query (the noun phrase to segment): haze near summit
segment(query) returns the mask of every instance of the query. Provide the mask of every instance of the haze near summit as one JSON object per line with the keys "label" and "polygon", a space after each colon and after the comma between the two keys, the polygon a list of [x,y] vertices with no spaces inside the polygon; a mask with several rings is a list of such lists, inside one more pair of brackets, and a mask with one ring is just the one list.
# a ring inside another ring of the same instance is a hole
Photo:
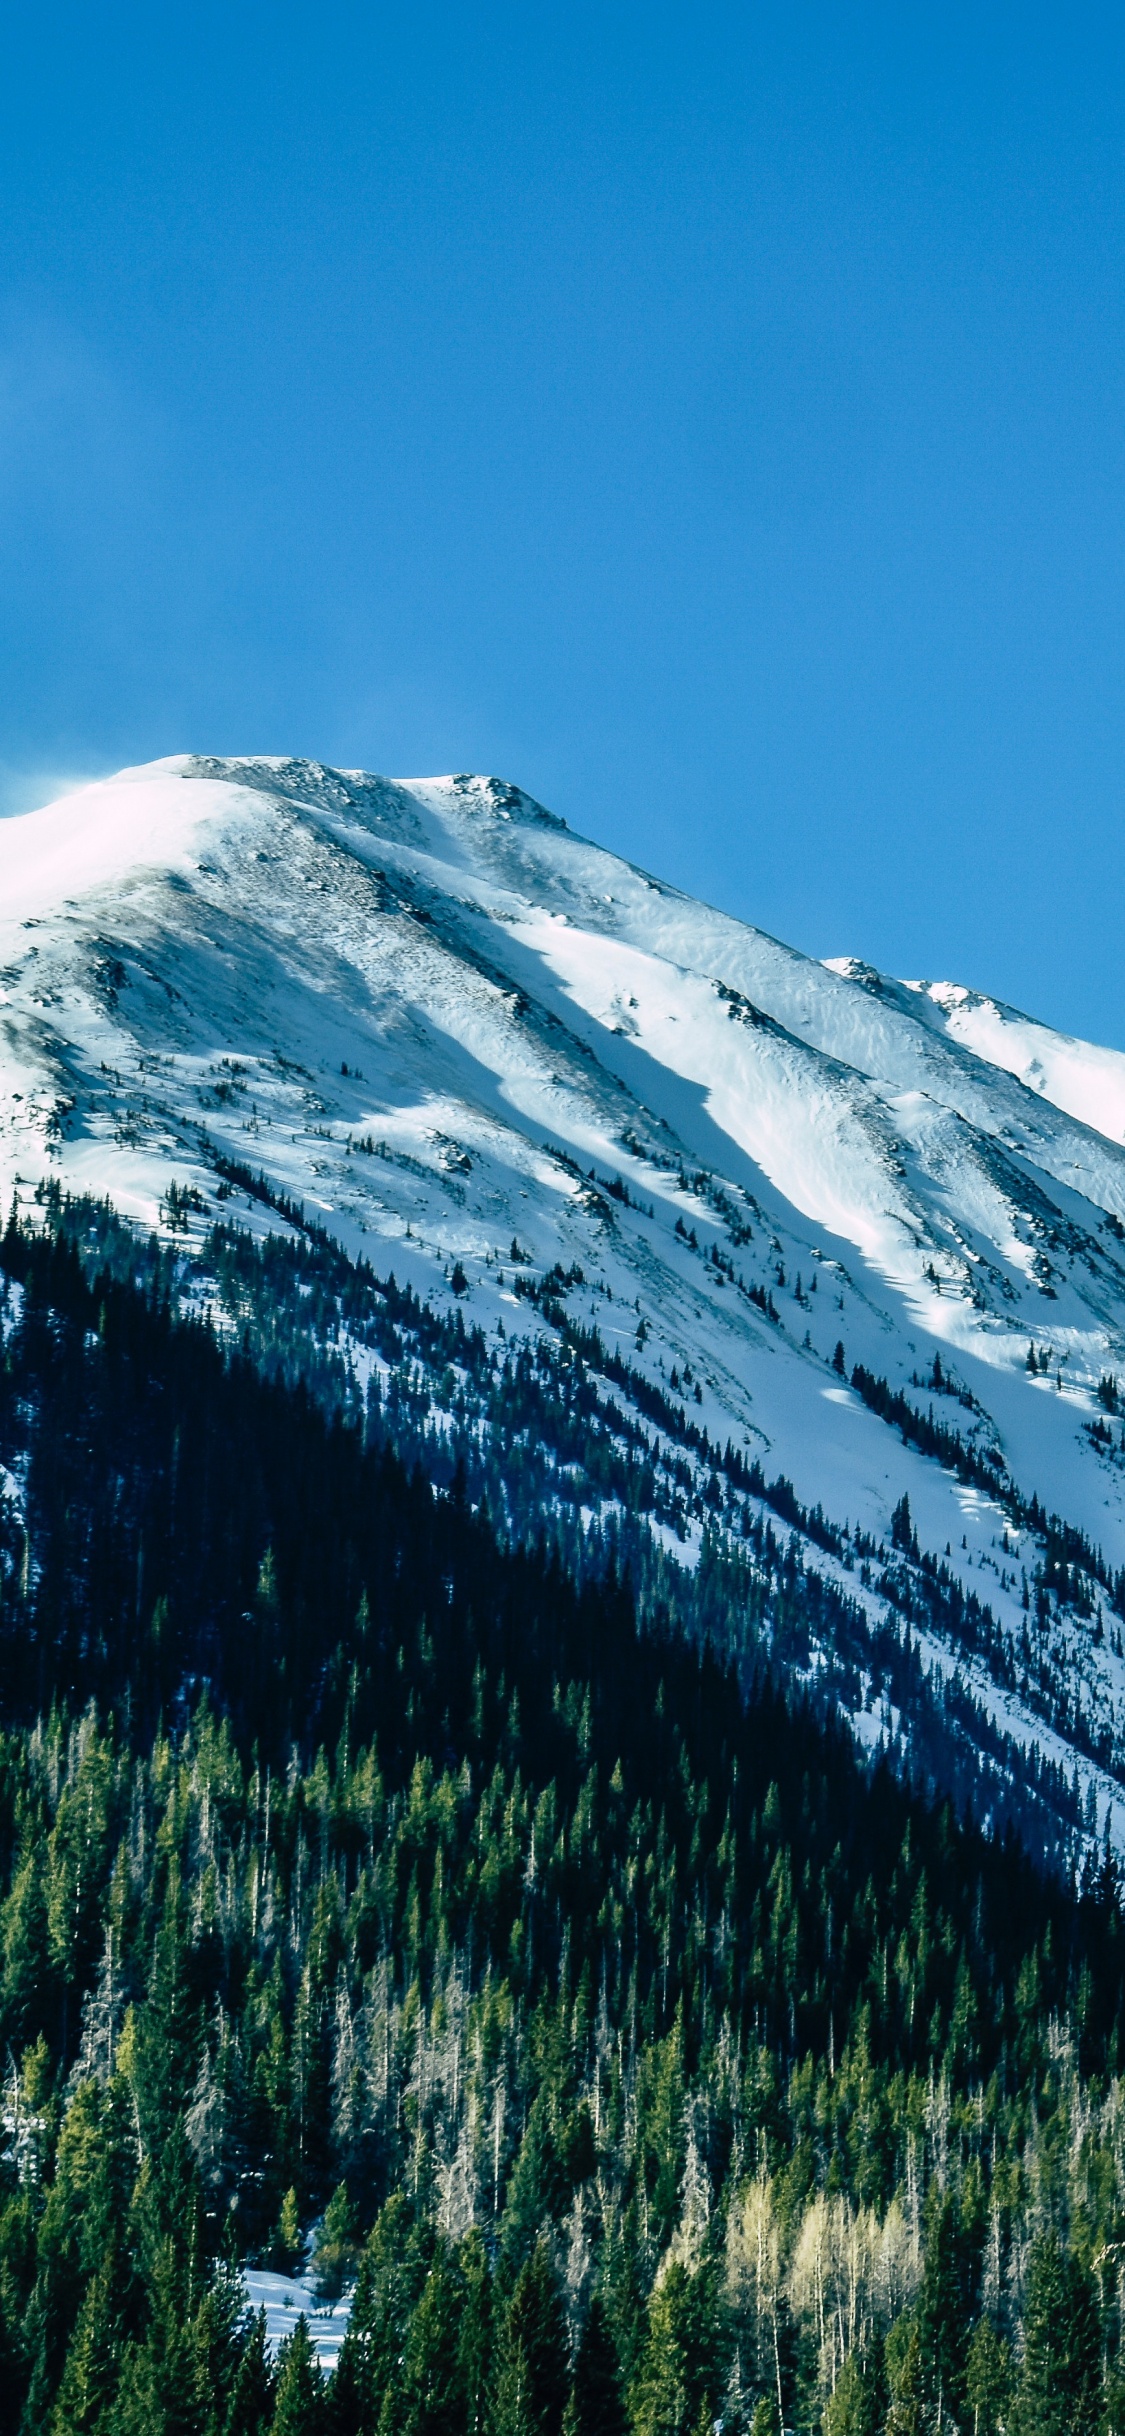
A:
{"label": "haze near summit", "polygon": [[286,752],[398,772],[471,768],[508,774],[588,834],[818,955],[860,954],[889,971],[969,982],[1096,1040],[1125,1043],[1121,985],[1123,203],[1121,34],[1107,12],[947,11],[905,24],[888,10],[598,10],[195,10],[173,17],[113,5],[99,12],[54,6],[8,26],[0,124],[0,772],[8,810],[100,771],[171,752]]}

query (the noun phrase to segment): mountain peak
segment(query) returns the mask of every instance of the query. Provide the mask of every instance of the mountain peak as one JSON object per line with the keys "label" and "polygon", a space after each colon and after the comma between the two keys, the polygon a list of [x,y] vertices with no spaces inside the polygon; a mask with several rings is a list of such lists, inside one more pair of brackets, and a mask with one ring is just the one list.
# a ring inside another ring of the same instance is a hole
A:
{"label": "mountain peak", "polygon": [[[1113,1580],[1125,1565],[1125,1465],[1115,1383],[1125,1377],[1125,1058],[1063,1037],[975,991],[895,980],[852,958],[823,965],[661,883],[572,832],[510,782],[468,774],[400,781],[289,758],[178,756],[119,774],[4,826],[0,921],[0,1188],[6,1201],[58,1188],[104,1195],[148,1228],[191,1209],[197,1235],[231,1202],[231,1175],[261,1178],[262,1194],[235,1193],[242,1222],[260,1230],[301,1204],[351,1252],[442,1302],[454,1297],[497,1346],[569,1333],[637,1379],[644,1433],[687,1392],[706,1439],[789,1481],[802,1505],[881,1543],[905,1495],[918,1541],[992,1617],[998,1647],[1020,1644],[1029,1503],[1066,1517]],[[1087,1734],[1125,1735],[1125,1676],[1108,1631],[1065,1616],[1059,1632],[1083,1683]]]}

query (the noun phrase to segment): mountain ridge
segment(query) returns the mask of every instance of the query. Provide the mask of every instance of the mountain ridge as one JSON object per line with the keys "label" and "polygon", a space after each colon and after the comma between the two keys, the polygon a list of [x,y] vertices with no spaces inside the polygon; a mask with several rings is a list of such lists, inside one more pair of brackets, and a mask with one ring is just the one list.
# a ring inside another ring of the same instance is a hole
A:
{"label": "mountain ridge", "polygon": [[[490,1344],[598,1345],[647,1404],[654,1449],[672,1443],[651,1413],[691,1406],[710,1444],[789,1481],[802,1508],[820,1507],[848,1550],[849,1592],[885,1614],[881,1576],[858,1547],[893,1547],[892,1520],[906,1496],[918,1551],[986,1604],[1013,1659],[1015,1686],[936,1628],[926,1663],[962,1676],[1028,1743],[1077,1768],[1099,1826],[1125,1833],[1125,1672],[1113,1585],[1125,1576],[1125,1459],[1116,1380],[1125,1378],[1125,1147],[1113,1135],[1124,1063],[953,984],[900,984],[848,959],[822,965],[587,843],[510,783],[472,776],[398,782],[291,761],[183,758],[134,770],[4,825],[0,894],[0,1190],[105,1194],[132,1220],[201,1239],[238,1170],[262,1176],[274,1201],[233,1198],[252,1230],[279,1225],[278,1204],[305,1207],[348,1251],[479,1324]],[[698,1561],[708,1467],[693,1455],[692,1486],[668,1540],[686,1567]],[[1044,1532],[1022,1518],[1062,1516],[1090,1557],[1056,1594]],[[876,1692],[854,1723],[869,1740],[894,1730]],[[1051,1091],[1105,1113],[1104,1132],[1067,1109]],[[834,1568],[803,1536],[808,1562]]]}

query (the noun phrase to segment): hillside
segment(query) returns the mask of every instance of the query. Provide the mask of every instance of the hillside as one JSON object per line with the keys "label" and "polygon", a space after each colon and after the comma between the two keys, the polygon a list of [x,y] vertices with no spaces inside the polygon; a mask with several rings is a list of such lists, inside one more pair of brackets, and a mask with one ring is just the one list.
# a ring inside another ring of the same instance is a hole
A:
{"label": "hillside", "polygon": [[0,2430],[40,2436],[694,2436],[705,2423],[744,2436],[974,2428],[974,2436],[1093,2436],[1121,2427],[1124,1919],[1113,1865],[1089,1865],[1073,1887],[863,1764],[846,1733],[693,1647],[681,1624],[641,1631],[620,1580],[575,1582],[551,1551],[505,1548],[457,1483],[442,1495],[367,1428],[170,1310],[164,1291],[86,1269],[75,1243],[50,1222],[0,1240],[0,1432],[17,1437],[22,1524],[8,1502],[0,1625],[0,2036],[7,2052],[0,2176]]}
{"label": "hillside", "polygon": [[[598,1387],[607,1460],[590,1471],[581,1429],[564,1444],[551,1415],[523,1429],[540,1505],[602,1532],[619,1530],[691,1574],[708,1530],[743,1544],[769,1512],[755,1488],[782,1483],[773,1504],[828,1591],[827,1620],[793,1662],[809,1684],[828,1672],[862,1739],[920,1753],[938,1780],[1003,1779],[1044,1762],[1067,1792],[1054,1803],[1065,1832],[1125,1834],[1125,1440],[1117,1384],[1125,1378],[1125,1057],[1060,1038],[1007,1008],[950,985],[898,984],[854,962],[827,968],[680,894],[576,837],[512,786],[473,778],[397,783],[297,763],[187,759],[136,770],[4,826],[0,926],[0,1186],[25,1206],[46,1189],[110,1197],[118,1211],[200,1252],[216,1218],[284,1232],[286,1199],[373,1273],[480,1332],[473,1443],[493,1442],[503,1497],[514,1479],[500,1386],[520,1344],[558,1380],[576,1358]],[[410,1350],[440,1442],[441,1382],[418,1339]],[[358,1387],[372,1376],[363,1326],[352,1344]]]}

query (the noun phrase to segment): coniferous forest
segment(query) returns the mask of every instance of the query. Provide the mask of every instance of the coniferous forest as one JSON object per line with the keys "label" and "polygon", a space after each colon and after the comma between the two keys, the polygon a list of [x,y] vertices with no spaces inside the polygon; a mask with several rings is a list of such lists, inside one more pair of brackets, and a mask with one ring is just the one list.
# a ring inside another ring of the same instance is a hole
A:
{"label": "coniferous forest", "polygon": [[[439,1489],[364,1412],[340,1409],[174,1309],[158,1283],[85,1267],[64,1227],[11,1222],[0,1246],[0,2048],[0,2427],[27,2436],[563,2436],[778,2436],[781,2429],[837,2436],[1085,2436],[1125,2428],[1125,1919],[1110,1856],[1066,1877],[861,1758],[832,1721],[734,1660],[726,1639],[639,1615],[626,1571],[573,1567],[559,1541],[514,1542],[457,1474]],[[274,2359],[240,2282],[244,2263],[292,2267],[309,2254],[322,2293],[356,2293],[337,2370],[324,2378],[301,2318]]]}

